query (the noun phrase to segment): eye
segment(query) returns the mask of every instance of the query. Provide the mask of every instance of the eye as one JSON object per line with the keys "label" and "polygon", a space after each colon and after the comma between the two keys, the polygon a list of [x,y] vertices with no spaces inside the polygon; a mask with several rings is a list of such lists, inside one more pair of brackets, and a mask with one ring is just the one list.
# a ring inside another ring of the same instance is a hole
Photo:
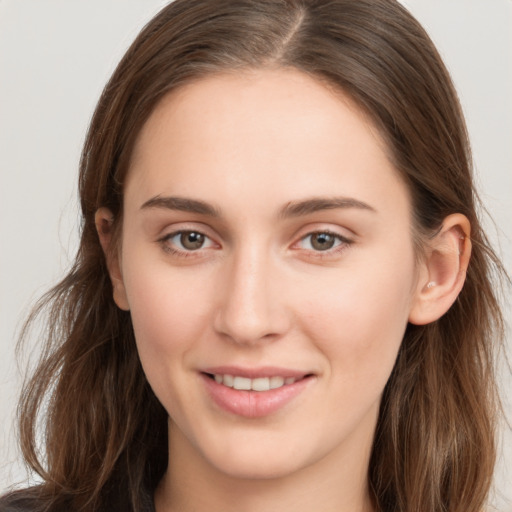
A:
{"label": "eye", "polygon": [[184,252],[191,252],[210,247],[214,245],[211,239],[202,233],[197,231],[178,231],[165,236],[161,241],[169,251]]}
{"label": "eye", "polygon": [[298,243],[298,248],[318,252],[323,252],[343,246],[349,245],[351,241],[340,235],[327,231],[318,232],[310,233],[301,239]]}

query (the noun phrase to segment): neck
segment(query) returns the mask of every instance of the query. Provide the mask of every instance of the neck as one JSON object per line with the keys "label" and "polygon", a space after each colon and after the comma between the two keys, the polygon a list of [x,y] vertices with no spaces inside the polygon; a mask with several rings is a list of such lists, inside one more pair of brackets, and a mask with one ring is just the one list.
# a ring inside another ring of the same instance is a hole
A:
{"label": "neck", "polygon": [[311,510],[321,510],[325,512],[372,512],[374,509],[371,502],[367,477],[371,443],[370,437],[367,451],[363,455],[352,450],[349,441],[345,449],[343,458],[337,450],[311,465],[284,476],[254,479],[227,474],[219,471],[198,454],[177,428],[169,428],[169,450],[172,455],[169,459],[169,467],[155,494],[155,504],[157,512],[183,512],[208,510],[210,512],[253,512],[265,510],[274,510],[277,502],[280,512],[311,512]]}

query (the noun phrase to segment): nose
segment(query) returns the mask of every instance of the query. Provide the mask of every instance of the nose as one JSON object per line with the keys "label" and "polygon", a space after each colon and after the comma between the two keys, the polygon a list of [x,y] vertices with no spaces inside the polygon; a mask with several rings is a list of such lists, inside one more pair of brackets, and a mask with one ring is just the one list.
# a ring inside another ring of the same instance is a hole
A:
{"label": "nose", "polygon": [[288,329],[290,324],[289,316],[282,291],[282,281],[276,264],[271,262],[271,258],[257,249],[253,249],[237,256],[226,262],[225,273],[219,278],[223,280],[219,287],[217,309],[214,318],[214,327],[216,332],[239,344],[253,344],[258,342],[274,340],[282,336]]}

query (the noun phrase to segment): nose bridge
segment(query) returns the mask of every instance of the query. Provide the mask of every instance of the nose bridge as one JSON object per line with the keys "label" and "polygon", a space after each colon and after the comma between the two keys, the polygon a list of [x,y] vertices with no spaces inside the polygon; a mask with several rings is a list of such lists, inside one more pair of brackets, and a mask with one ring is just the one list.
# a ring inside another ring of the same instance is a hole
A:
{"label": "nose bridge", "polygon": [[284,313],[279,304],[279,296],[278,292],[279,282],[278,270],[269,253],[262,245],[253,242],[234,252],[227,263],[222,286],[221,300],[218,306],[215,329],[219,332],[229,337],[238,343],[251,343],[266,338],[274,337],[282,333],[285,328]]}

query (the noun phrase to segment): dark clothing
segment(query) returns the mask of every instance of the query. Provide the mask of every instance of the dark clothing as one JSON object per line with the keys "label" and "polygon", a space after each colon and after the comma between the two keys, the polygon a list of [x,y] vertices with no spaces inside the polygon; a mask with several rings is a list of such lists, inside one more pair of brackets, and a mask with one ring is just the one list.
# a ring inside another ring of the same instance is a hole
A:
{"label": "dark clothing", "polygon": [[[46,502],[41,499],[38,487],[30,488],[12,492],[4,496],[0,497],[0,512],[73,512],[71,507],[64,504],[59,505],[48,508]],[[155,512],[154,504],[153,500],[152,493],[145,493],[144,506],[135,512]],[[94,512],[128,512],[132,509],[120,503],[118,506],[113,505],[104,510],[94,510]]]}

